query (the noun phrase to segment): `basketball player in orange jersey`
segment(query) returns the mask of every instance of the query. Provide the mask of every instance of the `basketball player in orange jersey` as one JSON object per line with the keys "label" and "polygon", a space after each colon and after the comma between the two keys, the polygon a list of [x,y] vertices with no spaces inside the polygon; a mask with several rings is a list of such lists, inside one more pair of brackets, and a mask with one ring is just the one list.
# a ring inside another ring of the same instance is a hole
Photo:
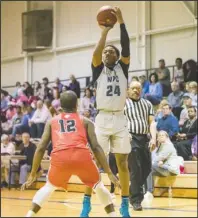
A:
{"label": "basketball player in orange jersey", "polygon": [[79,116],[77,112],[77,95],[72,91],[68,91],[61,94],[60,100],[63,111],[47,123],[40,143],[39,144],[35,153],[31,173],[26,183],[23,183],[22,190],[29,187],[35,180],[37,171],[41,163],[45,151],[50,140],[52,141],[53,149],[51,153],[50,167],[48,173],[47,183],[37,192],[33,199],[32,208],[27,213],[26,217],[30,217],[35,216],[37,212],[41,209],[42,204],[46,201],[55,190],[59,188],[67,189],[67,184],[71,176],[74,175],[78,176],[84,184],[94,189],[101,202],[104,206],[105,210],[110,217],[115,217],[116,215],[110,193],[101,181],[99,171],[93,160],[88,145],[87,147],[88,141],[95,157],[98,162],[103,168],[108,175],[110,180],[116,185],[120,186],[119,182],[115,176],[112,173],[107,162],[105,155],[101,147],[98,143],[96,138],[94,124],[87,118]]}

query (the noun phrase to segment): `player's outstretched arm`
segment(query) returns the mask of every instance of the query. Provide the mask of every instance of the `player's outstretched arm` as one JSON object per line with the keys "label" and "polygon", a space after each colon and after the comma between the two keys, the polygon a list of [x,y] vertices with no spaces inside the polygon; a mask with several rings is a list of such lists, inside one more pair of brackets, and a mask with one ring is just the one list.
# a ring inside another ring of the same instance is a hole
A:
{"label": "player's outstretched arm", "polygon": [[22,190],[28,187],[35,181],[37,173],[38,170],[44,155],[46,149],[51,139],[51,123],[49,120],[46,124],[43,135],[42,136],[40,143],[39,143],[35,152],[33,160],[32,169],[29,177],[26,183],[23,184],[22,189]]}
{"label": "player's outstretched arm", "polygon": [[130,62],[130,41],[127,30],[126,29],[125,25],[121,11],[119,7],[114,7],[114,12],[111,13],[114,13],[117,18],[117,20],[120,25],[120,35],[121,33],[120,37],[121,47],[122,48],[121,53],[121,60],[124,64],[128,65]]}
{"label": "player's outstretched arm", "polygon": [[101,26],[102,30],[100,39],[95,48],[92,59],[92,63],[94,67],[95,67],[99,66],[102,62],[102,52],[105,46],[107,35],[109,31],[112,27],[105,27]]}

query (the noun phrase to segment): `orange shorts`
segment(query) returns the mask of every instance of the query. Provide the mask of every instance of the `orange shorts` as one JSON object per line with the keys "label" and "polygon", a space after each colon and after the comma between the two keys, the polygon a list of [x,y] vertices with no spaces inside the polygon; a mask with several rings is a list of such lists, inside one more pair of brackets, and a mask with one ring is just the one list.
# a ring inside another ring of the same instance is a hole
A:
{"label": "orange shorts", "polygon": [[75,175],[79,177],[82,182],[83,183],[88,186],[94,188],[95,185],[99,182],[100,182],[100,176],[99,171],[95,163],[89,150],[87,149],[74,148],[70,148],[70,149],[60,151],[55,153],[51,153],[51,160],[50,167],[48,173],[48,179],[51,184],[57,187],[67,189],[67,185],[69,180],[72,175]]}

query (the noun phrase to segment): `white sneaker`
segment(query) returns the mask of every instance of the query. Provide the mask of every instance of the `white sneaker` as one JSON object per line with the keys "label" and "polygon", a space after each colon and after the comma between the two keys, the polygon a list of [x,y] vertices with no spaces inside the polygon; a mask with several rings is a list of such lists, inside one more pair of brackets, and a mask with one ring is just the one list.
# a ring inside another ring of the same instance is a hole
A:
{"label": "white sneaker", "polygon": [[151,205],[154,197],[152,193],[147,191],[145,195],[144,196],[144,201],[146,205]]}

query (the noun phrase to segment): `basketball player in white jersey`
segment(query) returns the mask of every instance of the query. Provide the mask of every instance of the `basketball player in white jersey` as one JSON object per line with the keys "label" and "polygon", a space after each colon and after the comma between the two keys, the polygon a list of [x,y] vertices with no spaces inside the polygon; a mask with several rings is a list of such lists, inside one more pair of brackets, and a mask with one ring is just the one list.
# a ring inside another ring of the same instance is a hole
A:
{"label": "basketball player in white jersey", "polygon": [[[100,39],[93,54],[92,63],[93,81],[97,82],[96,97],[96,101],[98,112],[95,122],[97,140],[103,149],[106,155],[108,155],[110,151],[115,154],[121,186],[122,201],[121,205],[120,212],[123,217],[130,217],[129,212],[129,187],[128,156],[131,150],[126,118],[124,114],[124,109],[127,92],[128,72],[130,57],[130,48],[129,37],[124,22],[121,11],[117,6],[113,9],[120,27],[121,37],[120,41],[122,49],[120,58],[120,52],[115,46],[111,45],[105,46],[107,35],[111,27],[103,27]],[[91,195],[91,191],[87,188],[84,198],[83,205],[83,209],[81,213],[81,217],[87,217],[91,209],[90,199]]]}

